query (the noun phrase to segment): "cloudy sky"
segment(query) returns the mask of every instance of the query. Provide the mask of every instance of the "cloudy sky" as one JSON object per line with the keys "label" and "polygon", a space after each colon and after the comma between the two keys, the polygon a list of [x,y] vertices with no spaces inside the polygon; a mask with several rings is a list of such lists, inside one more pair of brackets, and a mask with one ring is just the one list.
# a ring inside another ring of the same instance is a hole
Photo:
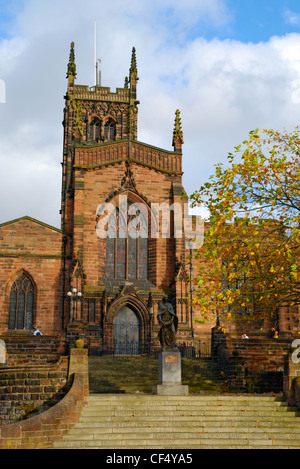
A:
{"label": "cloudy sky", "polygon": [[250,130],[257,128],[292,129],[300,123],[300,0],[150,0],[10,0],[0,0],[0,161],[1,173],[0,196],[0,223],[26,215],[58,227],[60,223],[59,211],[60,207],[64,95],[67,87],[66,73],[70,44],[74,40],[78,84],[94,86],[94,21],[97,25],[97,56],[101,57],[102,84],[111,88],[122,87],[129,70],[132,46],[136,48],[139,79],[138,89],[139,109],[139,140],[172,151],[172,134],[176,109],[180,108],[184,135],[183,159],[184,185],[188,195],[199,188],[214,171],[214,164],[226,160],[228,153],[246,138]]}

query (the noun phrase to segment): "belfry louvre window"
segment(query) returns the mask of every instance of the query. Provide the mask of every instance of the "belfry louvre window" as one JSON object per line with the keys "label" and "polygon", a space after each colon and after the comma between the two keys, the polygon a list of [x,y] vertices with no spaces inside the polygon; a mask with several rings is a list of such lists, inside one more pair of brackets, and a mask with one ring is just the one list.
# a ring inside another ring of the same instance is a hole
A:
{"label": "belfry louvre window", "polygon": [[89,126],[89,140],[98,142],[100,138],[101,126],[99,119],[95,118],[91,121],[91,122]]}
{"label": "belfry louvre window", "polygon": [[8,329],[24,329],[29,330],[32,328],[33,320],[34,296],[34,290],[33,285],[31,281],[24,273],[13,283],[10,294],[9,315],[9,322]]}
{"label": "belfry louvre window", "polygon": [[135,223],[131,224],[134,220],[135,216],[129,214],[130,210],[130,203],[125,211],[117,209],[110,217],[108,222],[106,242],[106,277],[114,279],[126,279],[130,280],[137,279],[148,279],[148,225],[146,217],[139,214],[139,222],[135,227]]}
{"label": "belfry louvre window", "polygon": [[108,141],[112,141],[115,140],[116,136],[116,125],[113,119],[110,118],[105,124],[104,127],[104,139]]}

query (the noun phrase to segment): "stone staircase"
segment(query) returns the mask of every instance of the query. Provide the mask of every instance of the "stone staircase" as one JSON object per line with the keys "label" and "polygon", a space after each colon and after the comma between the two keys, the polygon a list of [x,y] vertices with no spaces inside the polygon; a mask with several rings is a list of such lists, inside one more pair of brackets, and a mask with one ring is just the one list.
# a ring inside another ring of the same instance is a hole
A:
{"label": "stone staircase", "polygon": [[297,409],[287,406],[280,396],[262,395],[241,395],[231,394],[191,395],[182,397],[139,394],[90,394],[89,401],[82,413],[79,423],[65,436],[63,441],[55,443],[54,449],[106,449],[123,450],[136,449],[258,449],[300,449],[300,413]]}
{"label": "stone staircase", "polygon": [[[152,386],[158,384],[158,358],[136,356],[118,357],[89,357],[89,387],[91,393],[143,393],[152,394]],[[228,385],[222,374],[218,365],[210,359],[188,359],[182,358],[182,384],[189,384],[189,393],[220,393],[229,391]]]}
{"label": "stone staircase", "polygon": [[189,385],[189,395],[180,397],[152,395],[152,385],[157,384],[158,374],[157,359],[137,357],[89,357],[90,394],[88,405],[84,407],[79,423],[59,442],[54,444],[55,449],[160,449],[255,449],[300,448],[300,411],[287,405],[280,395],[245,395],[230,393],[226,383],[217,365],[210,360],[182,359],[182,383]]}

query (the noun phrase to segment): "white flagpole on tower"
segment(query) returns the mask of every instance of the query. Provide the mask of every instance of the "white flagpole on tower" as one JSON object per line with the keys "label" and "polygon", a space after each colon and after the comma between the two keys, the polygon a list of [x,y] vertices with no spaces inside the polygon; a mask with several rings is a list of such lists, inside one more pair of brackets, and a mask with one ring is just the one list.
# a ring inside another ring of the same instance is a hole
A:
{"label": "white flagpole on tower", "polygon": [[97,34],[96,29],[96,19],[94,22],[94,82],[96,87],[97,85],[97,70],[98,66],[97,62],[96,45],[96,38]]}

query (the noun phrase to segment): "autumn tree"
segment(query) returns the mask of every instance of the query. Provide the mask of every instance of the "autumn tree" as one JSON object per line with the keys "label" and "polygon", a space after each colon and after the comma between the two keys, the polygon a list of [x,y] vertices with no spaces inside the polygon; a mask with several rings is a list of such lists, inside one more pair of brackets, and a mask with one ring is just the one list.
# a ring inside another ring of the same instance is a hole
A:
{"label": "autumn tree", "polygon": [[220,164],[216,165],[215,174],[197,191],[192,195],[193,204],[206,205],[210,214],[203,247],[199,250],[198,255],[201,259],[201,267],[197,278],[196,303],[200,305],[204,319],[210,310],[215,309],[228,317],[237,315],[258,318],[265,314],[271,315],[282,305],[298,305],[300,301],[300,244],[299,240],[300,210],[300,137],[298,128],[289,134],[265,129],[261,134],[258,129],[250,132],[248,139],[234,149],[234,153],[229,153],[227,166]]}

